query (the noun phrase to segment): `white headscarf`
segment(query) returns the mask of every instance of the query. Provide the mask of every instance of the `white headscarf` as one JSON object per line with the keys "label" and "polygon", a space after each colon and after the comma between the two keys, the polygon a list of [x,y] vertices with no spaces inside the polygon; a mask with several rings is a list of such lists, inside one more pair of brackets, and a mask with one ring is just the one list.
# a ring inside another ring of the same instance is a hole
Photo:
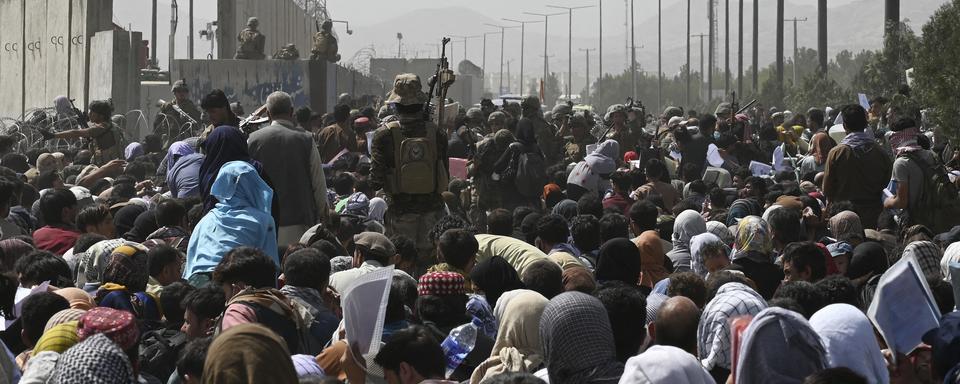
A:
{"label": "white headscarf", "polygon": [[376,197],[369,200],[369,208],[367,217],[370,219],[382,224],[383,224],[384,220],[385,213],[388,207],[386,201],[380,197]]}
{"label": "white headscarf", "polygon": [[960,262],[960,242],[954,242],[947,247],[942,258],[941,257],[940,266],[941,275],[946,282],[951,282],[950,263]]}
{"label": "white headscarf", "polygon": [[869,383],[885,384],[889,383],[889,373],[874,334],[870,320],[857,308],[848,304],[831,304],[816,312],[810,319],[810,325],[817,333],[826,350],[829,367],[846,367],[866,378]]}
{"label": "white headscarf", "polygon": [[730,254],[730,248],[717,236],[710,232],[706,232],[695,236],[690,240],[691,258],[691,270],[702,277],[706,277],[708,272],[705,265],[705,256],[703,250],[707,245],[718,244],[722,246],[725,250],[727,258]]}
{"label": "white headscarf", "polygon": [[632,357],[628,360],[623,374],[618,384],[655,384],[659,383],[682,384],[713,384],[714,380],[699,363],[696,358],[685,351],[673,346],[655,345],[639,355]]}
{"label": "white headscarf", "polygon": [[771,383],[800,384],[809,375],[827,368],[826,352],[817,334],[799,313],[777,307],[770,307],[757,314],[743,333],[742,340],[739,350],[735,380],[739,384]]}

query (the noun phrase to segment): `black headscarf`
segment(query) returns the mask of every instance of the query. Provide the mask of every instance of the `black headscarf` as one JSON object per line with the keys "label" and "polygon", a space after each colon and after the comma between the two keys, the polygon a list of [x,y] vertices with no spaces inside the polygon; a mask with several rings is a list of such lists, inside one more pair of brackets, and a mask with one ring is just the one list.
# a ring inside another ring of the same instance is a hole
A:
{"label": "black headscarf", "polygon": [[114,215],[114,224],[116,229],[116,233],[121,235],[125,234],[133,228],[137,219],[142,213],[146,211],[146,208],[138,204],[128,204],[117,211]]}
{"label": "black headscarf", "polygon": [[144,242],[149,235],[159,229],[159,224],[157,223],[156,210],[148,210],[137,216],[131,229],[123,234],[123,239],[140,243]]}
{"label": "black headscarf", "polygon": [[880,243],[872,242],[863,242],[854,249],[853,255],[848,265],[846,276],[852,279],[859,278],[868,275],[880,275],[884,273],[888,266],[884,248]]}
{"label": "black headscarf", "polygon": [[217,201],[210,194],[212,185],[221,167],[229,161],[245,161],[252,164],[261,174],[260,165],[249,156],[247,142],[239,128],[228,126],[219,126],[213,130],[203,142],[205,157],[200,167],[199,176],[201,191],[201,196],[204,200],[204,206],[206,210],[212,209]]}
{"label": "black headscarf", "polygon": [[641,268],[641,257],[639,249],[634,243],[627,239],[623,238],[614,238],[604,243],[600,249],[598,259],[598,263],[595,273],[596,278],[598,282],[607,281],[621,281],[631,286],[636,286],[640,280]]}
{"label": "black headscarf", "polygon": [[470,273],[470,278],[475,286],[481,289],[484,293],[487,301],[491,308],[495,308],[498,299],[503,293],[514,290],[525,288],[515,268],[503,258],[498,256],[494,256],[477,264]]}

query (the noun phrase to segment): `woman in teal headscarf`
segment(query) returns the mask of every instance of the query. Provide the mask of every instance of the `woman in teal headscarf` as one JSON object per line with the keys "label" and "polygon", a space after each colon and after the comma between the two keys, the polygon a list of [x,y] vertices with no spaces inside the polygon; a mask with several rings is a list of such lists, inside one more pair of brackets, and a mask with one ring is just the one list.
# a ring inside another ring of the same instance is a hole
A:
{"label": "woman in teal headscarf", "polygon": [[197,274],[206,275],[193,278],[190,283],[203,283],[225,254],[235,248],[242,246],[251,246],[261,250],[274,259],[275,263],[279,266],[279,261],[275,221],[271,215],[271,203],[274,192],[259,175],[257,171],[250,163],[243,161],[231,161],[222,166],[211,188],[211,194],[219,202],[198,223],[189,241],[186,265],[184,269],[183,277],[188,279]]}

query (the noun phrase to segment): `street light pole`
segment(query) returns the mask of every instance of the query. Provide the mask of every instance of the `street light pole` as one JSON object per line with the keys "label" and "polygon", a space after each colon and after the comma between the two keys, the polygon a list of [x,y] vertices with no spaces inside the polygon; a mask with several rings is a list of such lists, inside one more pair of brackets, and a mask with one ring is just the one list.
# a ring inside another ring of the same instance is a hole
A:
{"label": "street light pole", "polygon": [[635,14],[634,7],[634,1],[630,0],[630,39],[631,47],[630,51],[631,63],[630,65],[631,71],[632,93],[631,94],[632,99],[636,99],[637,95],[637,84],[636,77],[637,73],[636,68],[636,52],[635,37],[634,14]]}
{"label": "street light pole", "polygon": [[602,58],[603,54],[602,47],[603,36],[602,29],[603,22],[602,15],[602,0],[598,0],[598,9],[599,13],[598,22],[599,30],[598,45],[599,51],[598,56],[599,60],[598,69],[598,83],[602,78]]}
{"label": "street light pole", "polygon": [[525,25],[528,23],[538,23],[542,21],[533,21],[519,20],[504,18],[503,20],[512,22],[519,23],[521,28],[521,42],[520,65],[520,90],[519,94],[523,97],[524,63],[525,37]]}
{"label": "street light pole", "polygon": [[572,26],[572,14],[573,10],[593,7],[592,5],[572,7],[559,6],[555,5],[547,5],[547,7],[561,9],[567,9],[569,17],[568,22],[568,68],[567,97],[569,101],[572,96]]}
{"label": "street light pole", "polygon": [[586,78],[588,79],[586,84],[587,96],[591,95],[590,94],[590,88],[591,88],[589,80],[590,77],[589,64],[590,61],[589,58],[590,51],[593,51],[597,49],[585,48],[581,48],[578,50],[586,52]]}
{"label": "street light pole", "polygon": [[485,25],[500,28],[501,39],[500,56],[500,62],[499,85],[498,94],[502,94],[503,88],[503,76],[504,54],[504,47],[505,29],[515,27],[508,27],[500,25],[485,23]]}
{"label": "street light pole", "polygon": [[690,108],[690,90],[691,78],[690,61],[691,57],[690,50],[691,26],[691,0],[687,0],[687,17],[686,40],[686,81],[685,104],[687,108]]}
{"label": "street light pole", "polygon": [[481,35],[463,36],[452,35],[449,37],[460,39],[459,41],[463,43],[463,60],[467,60],[467,40],[481,37]]}
{"label": "street light pole", "polygon": [[690,37],[699,37],[700,41],[700,76],[699,87],[700,91],[698,92],[701,98],[703,93],[704,69],[704,52],[703,54],[704,46],[703,39],[709,35],[701,33],[702,34],[693,35]]}
{"label": "street light pole", "polygon": [[803,22],[807,21],[807,17],[801,18],[803,19],[795,17],[791,19],[785,19],[784,21],[793,21],[794,41],[793,68],[793,86],[796,87],[798,79],[797,78],[797,71],[798,63],[797,64],[798,57],[798,22]]}
{"label": "street light pole", "polygon": [[564,13],[556,13],[548,14],[528,12],[524,12],[524,14],[544,17],[544,51],[543,55],[544,61],[544,66],[543,83],[545,88],[548,76],[548,58],[551,57],[547,55],[548,39],[548,17],[561,15]]}

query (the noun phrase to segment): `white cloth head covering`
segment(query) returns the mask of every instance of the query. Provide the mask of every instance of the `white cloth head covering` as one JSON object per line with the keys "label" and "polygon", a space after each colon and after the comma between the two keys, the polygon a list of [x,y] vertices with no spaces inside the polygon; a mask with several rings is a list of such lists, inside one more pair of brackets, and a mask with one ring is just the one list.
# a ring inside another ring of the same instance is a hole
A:
{"label": "white cloth head covering", "polygon": [[680,249],[684,250],[688,250],[692,238],[697,235],[707,232],[706,223],[702,216],[694,210],[685,210],[678,215],[674,222],[674,231],[672,237],[672,241],[674,250]]}
{"label": "white cloth head covering", "polygon": [[[532,373],[539,369],[543,361],[542,348],[539,332],[540,319],[546,306],[549,301],[539,293],[529,290],[518,290],[517,294],[511,296],[501,314],[497,319],[499,324],[496,340],[490,357],[475,369],[471,378],[471,383],[477,383],[499,374],[511,372],[523,372]],[[503,304],[499,299],[497,304]]]}
{"label": "white cloth head covering", "polygon": [[817,334],[799,313],[777,307],[770,307],[757,314],[743,333],[739,350],[735,380],[739,384],[781,383],[786,384],[801,384],[807,376],[827,368],[826,352]]}
{"label": "white cloth head covering", "polygon": [[718,244],[724,248],[726,256],[729,258],[730,254],[730,248],[718,237],[712,233],[707,232],[694,236],[691,240],[690,244],[691,254],[691,268],[694,273],[696,273],[702,277],[706,276],[708,272],[705,265],[705,256],[703,250],[707,245],[714,244]]}
{"label": "white cloth head covering", "polygon": [[960,262],[960,242],[956,242],[949,245],[946,249],[942,258],[940,262],[940,269],[941,275],[946,282],[951,282],[951,275],[949,265],[954,262]]}
{"label": "white cloth head covering", "polygon": [[746,315],[755,315],[767,307],[766,303],[758,293],[749,287],[741,283],[727,283],[720,287],[716,295],[704,308],[697,331],[698,351],[702,365],[709,371],[718,366],[725,369],[731,369],[731,355],[730,322],[735,318]]}
{"label": "white cloth head covering", "polygon": [[717,221],[708,221],[706,224],[707,231],[715,235],[721,239],[723,243],[729,246],[732,246],[735,240],[733,233],[730,230],[724,223]]}
{"label": "white cloth head covering", "polygon": [[627,361],[624,372],[618,384],[656,384],[660,383],[681,384],[713,384],[714,380],[709,374],[699,363],[696,358],[680,348],[669,346],[655,345],[639,355],[632,357]]}
{"label": "white cloth head covering", "polygon": [[889,373],[879,345],[876,340],[871,322],[860,310],[853,306],[841,303],[828,305],[815,313],[810,319],[809,324],[817,333],[825,348],[829,367],[846,367],[866,378],[868,383],[889,384]]}
{"label": "white cloth head covering", "polygon": [[379,223],[383,224],[386,211],[388,207],[386,202],[383,198],[375,197],[369,200],[369,210],[367,215],[368,219],[373,220]]}

